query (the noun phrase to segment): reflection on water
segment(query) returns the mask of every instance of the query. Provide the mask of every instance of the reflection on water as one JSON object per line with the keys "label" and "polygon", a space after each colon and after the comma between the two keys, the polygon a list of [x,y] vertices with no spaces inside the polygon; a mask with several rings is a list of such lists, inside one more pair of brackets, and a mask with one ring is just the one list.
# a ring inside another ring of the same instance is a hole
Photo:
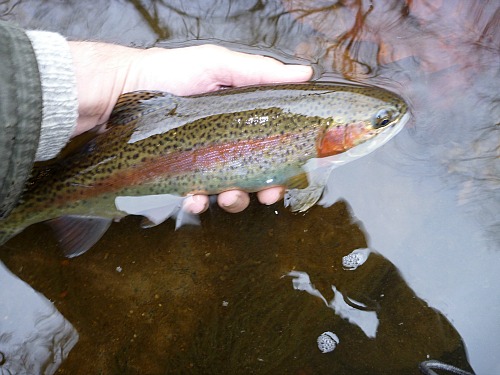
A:
{"label": "reflection on water", "polygon": [[[116,225],[90,253],[70,261],[61,261],[44,225],[36,226],[2,247],[1,258],[15,273],[50,298],[80,334],[80,341],[58,372],[117,373],[166,373],[180,369],[195,373],[371,373],[417,374],[419,362],[433,358],[470,370],[465,353],[477,374],[499,374],[500,294],[496,289],[500,264],[500,213],[499,177],[500,111],[498,85],[500,74],[500,8],[497,1],[356,0],[352,1],[163,1],[116,0],[109,2],[46,1],[13,1],[0,4],[2,17],[26,26],[58,31],[72,38],[98,39],[139,46],[209,40],[274,55],[309,60],[323,79],[347,78],[384,86],[403,95],[412,106],[413,120],[397,137],[375,153],[334,171],[323,203],[328,206],[341,197],[352,209],[352,214],[342,202],[327,208],[316,207],[304,215],[294,215],[280,208],[255,205],[241,215],[228,215],[214,208],[202,217],[203,226],[173,231],[172,222],[144,231],[133,218]],[[358,248],[376,249],[355,272],[342,268],[342,258]],[[376,313],[378,322],[373,339],[351,317],[357,311]],[[317,337],[330,330],[340,339],[335,351],[321,354],[316,343]],[[316,298],[293,287],[292,278],[286,275],[291,272],[306,272]],[[342,315],[335,300],[348,304]]]}
{"label": "reflection on water", "polygon": [[311,282],[309,276],[306,272],[296,271],[291,271],[288,276],[294,277],[293,284],[294,289],[305,291],[310,294],[319,298],[338,315],[342,318],[359,327],[365,334],[369,338],[375,338],[379,322],[376,311],[367,309],[366,305],[360,302],[354,301],[344,297],[341,292],[337,290],[335,286],[331,286],[334,293],[334,297],[329,303],[326,299],[314,286]]}
{"label": "reflection on water", "polygon": [[78,334],[72,326],[56,309],[50,302],[6,269],[0,261],[0,302],[0,352],[0,374],[31,374],[54,373],[65,359],[78,340]]}

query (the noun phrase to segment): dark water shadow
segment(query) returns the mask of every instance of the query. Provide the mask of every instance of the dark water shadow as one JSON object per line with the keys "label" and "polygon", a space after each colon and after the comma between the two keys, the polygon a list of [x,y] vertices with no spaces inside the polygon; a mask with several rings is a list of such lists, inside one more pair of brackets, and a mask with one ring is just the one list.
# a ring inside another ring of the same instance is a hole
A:
{"label": "dark water shadow", "polygon": [[[378,253],[372,253],[364,264],[354,271],[342,269],[342,257],[359,248],[368,247],[363,231],[345,203],[340,202],[327,209],[316,207],[304,215],[296,215],[278,206],[264,207],[254,202],[244,214],[230,215],[214,206],[202,217],[202,227],[186,227],[174,232],[172,222],[147,230],[139,229],[137,220],[131,218],[113,226],[108,234],[86,255],[69,260],[58,258],[56,242],[50,238],[33,244],[33,238],[47,237],[47,227],[40,225],[33,227],[2,250],[2,258],[9,267],[48,297],[80,333],[80,341],[62,367],[61,372],[112,373],[174,373],[178,371],[192,373],[369,373],[418,373],[417,364],[430,357],[468,368],[465,349],[459,335],[445,317],[417,297],[390,262]],[[314,287],[329,301],[334,297],[334,286],[352,306],[363,305],[364,309],[353,308],[343,315],[329,307],[320,298],[293,288],[292,277],[288,275],[292,270],[307,273]],[[321,354],[315,341],[323,331],[334,331],[341,340],[334,353]],[[375,312],[378,322],[374,337],[368,337],[357,317],[363,310]]]}

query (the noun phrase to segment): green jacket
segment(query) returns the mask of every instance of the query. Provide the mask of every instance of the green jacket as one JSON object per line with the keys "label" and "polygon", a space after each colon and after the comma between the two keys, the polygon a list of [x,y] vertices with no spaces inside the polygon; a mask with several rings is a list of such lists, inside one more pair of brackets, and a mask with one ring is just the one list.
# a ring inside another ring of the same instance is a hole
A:
{"label": "green jacket", "polygon": [[0,180],[0,218],[5,217],[17,202],[32,169],[39,140],[42,117],[42,92],[40,78],[35,54],[29,39],[23,30],[4,22],[0,22]]}

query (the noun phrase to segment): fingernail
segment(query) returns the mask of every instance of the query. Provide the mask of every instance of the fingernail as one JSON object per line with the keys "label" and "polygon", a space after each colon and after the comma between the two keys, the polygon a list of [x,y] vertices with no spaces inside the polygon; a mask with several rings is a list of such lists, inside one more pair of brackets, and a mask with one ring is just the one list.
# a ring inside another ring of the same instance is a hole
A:
{"label": "fingernail", "polygon": [[195,214],[199,214],[204,211],[205,211],[207,207],[207,203],[201,196],[196,195],[187,197],[184,203],[184,208],[189,212]]}
{"label": "fingernail", "polygon": [[220,207],[229,212],[234,213],[242,211],[248,204],[249,198],[245,193],[241,192],[229,191],[231,192],[227,192],[221,193],[218,197],[218,202]]}
{"label": "fingernail", "polygon": [[227,197],[224,197],[224,199],[221,199],[220,203],[221,207],[226,208],[232,208],[236,206],[238,202],[238,197],[233,197],[235,198],[231,201],[227,200]]}

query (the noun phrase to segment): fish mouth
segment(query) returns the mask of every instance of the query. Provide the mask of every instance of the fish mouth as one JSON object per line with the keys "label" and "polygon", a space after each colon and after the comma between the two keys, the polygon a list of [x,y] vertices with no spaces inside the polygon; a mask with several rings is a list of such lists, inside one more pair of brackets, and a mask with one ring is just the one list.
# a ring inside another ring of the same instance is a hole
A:
{"label": "fish mouth", "polygon": [[373,151],[382,146],[399,133],[404,127],[408,121],[410,117],[409,113],[407,111],[397,120],[392,124],[380,129],[374,129],[377,136],[375,136],[363,143],[345,152],[355,158],[358,158],[372,152]]}
{"label": "fish mouth", "polygon": [[374,129],[379,131],[377,135],[366,141],[340,154],[321,158],[313,158],[308,160],[303,166],[303,170],[307,173],[311,173],[319,169],[328,168],[335,168],[350,162],[366,155],[381,147],[399,133],[410,119],[410,114],[406,112],[396,121],[392,124],[380,129]]}

